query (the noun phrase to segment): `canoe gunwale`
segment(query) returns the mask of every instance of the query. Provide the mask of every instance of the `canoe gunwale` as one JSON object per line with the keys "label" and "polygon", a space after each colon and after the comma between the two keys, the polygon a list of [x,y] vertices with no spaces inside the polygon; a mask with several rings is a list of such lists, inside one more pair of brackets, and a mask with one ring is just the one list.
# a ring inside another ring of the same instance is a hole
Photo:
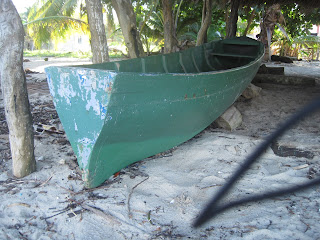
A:
{"label": "canoe gunwale", "polygon": [[210,75],[223,73],[227,73],[240,70],[246,68],[250,67],[250,66],[255,64],[260,61],[263,57],[264,56],[264,52],[263,52],[260,57],[256,58],[248,63],[242,66],[237,67],[223,70],[216,70],[204,72],[192,73],[174,73],[148,72],[149,73],[141,72],[123,72],[112,70],[108,70],[89,68],[81,67],[81,65],[67,66],[54,66],[47,67],[48,69],[53,68],[58,68],[63,69],[67,68],[74,69],[83,69],[88,71],[92,71],[107,72],[105,73],[111,72],[117,74],[128,75],[133,76],[131,75],[142,76],[155,76],[153,75],[162,76],[169,76],[167,75],[174,76],[184,76],[205,75]]}
{"label": "canoe gunwale", "polygon": [[[153,75],[166,76],[170,75],[177,76],[188,76],[214,74],[218,74],[222,72],[226,72],[235,71],[242,68],[245,68],[258,61],[264,56],[264,49],[261,43],[253,39],[245,37],[239,37],[230,39],[218,40],[178,52],[132,59],[128,59],[110,62],[106,62],[97,64],[73,65],[61,67],[56,66],[61,69],[65,68],[82,69],[89,71],[93,71],[108,72],[118,74],[136,76],[142,75],[144,76]],[[226,46],[245,46],[250,48],[246,51],[242,50],[240,54],[233,53],[234,49],[228,49],[222,50]],[[154,64],[155,60],[160,61],[157,68],[150,69],[150,63]],[[175,60],[177,69],[176,72],[171,70],[172,60]],[[185,65],[186,57],[192,64],[191,69]],[[204,63],[197,62],[198,53],[202,57]],[[235,39],[243,39],[245,40],[235,41]],[[228,62],[235,62],[229,66]],[[133,67],[125,67],[133,64]],[[198,48],[198,50],[190,50]],[[225,62],[227,65],[223,66]]]}

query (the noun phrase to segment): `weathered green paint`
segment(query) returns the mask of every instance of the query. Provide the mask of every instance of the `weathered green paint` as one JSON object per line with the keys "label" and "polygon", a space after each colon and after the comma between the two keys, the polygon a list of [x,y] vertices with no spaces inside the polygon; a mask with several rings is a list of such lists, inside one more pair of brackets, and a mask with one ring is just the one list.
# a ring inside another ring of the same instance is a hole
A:
{"label": "weathered green paint", "polygon": [[237,38],[210,43],[181,52],[177,53],[91,65],[64,67],[50,67],[46,68],[50,90],[58,113],[69,140],[78,159],[79,165],[83,172],[83,179],[88,187],[95,187],[102,183],[116,172],[132,163],[171,148],[191,138],[205,128],[228,108],[240,95],[254,77],[260,65],[264,52],[264,46],[256,41],[246,38]]}

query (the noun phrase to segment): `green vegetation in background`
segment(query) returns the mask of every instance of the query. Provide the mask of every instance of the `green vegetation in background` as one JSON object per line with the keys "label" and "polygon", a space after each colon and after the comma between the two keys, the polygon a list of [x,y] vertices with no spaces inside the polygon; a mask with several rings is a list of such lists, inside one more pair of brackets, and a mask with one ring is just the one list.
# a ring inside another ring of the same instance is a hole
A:
{"label": "green vegetation in background", "polygon": [[49,0],[45,1],[37,1],[32,7],[28,8],[27,12],[23,16],[23,22],[26,27],[26,32],[28,36],[34,40],[35,48],[40,49],[42,45],[48,43],[52,41],[56,44],[65,40],[67,36],[74,32],[82,32],[88,34],[89,32],[89,27],[86,21],[86,17],[82,13],[82,5],[80,6],[80,13],[75,11],[79,9],[77,6],[77,0],[64,1],[62,0]]}
{"label": "green vegetation in background", "polygon": [[[24,57],[56,57],[75,58],[82,58],[80,59],[88,58],[92,58],[92,53],[90,52],[79,52],[81,51],[73,52],[67,52],[55,51],[41,50],[37,50],[31,51],[25,50],[24,53]],[[122,54],[110,52],[109,53],[110,58],[122,58],[123,56]]]}
{"label": "green vegetation in background", "polygon": [[[25,13],[21,15],[22,20],[26,27],[26,39],[33,40],[35,44],[38,48],[47,43],[51,40],[55,46],[58,41],[63,41],[74,31],[89,34],[86,13],[86,9],[84,1],[74,0],[42,0],[43,4],[39,1],[34,5]],[[282,33],[275,33],[273,40],[274,45],[280,46],[279,53],[284,54],[296,55],[299,50],[293,40],[298,38],[300,42],[304,36],[310,35],[310,30],[313,24],[320,24],[320,9],[306,6],[296,3],[281,4],[281,10],[286,22],[284,27],[291,40],[285,39]],[[159,52],[164,43],[163,32],[163,24],[162,1],[158,0],[132,0],[132,4],[134,8],[141,39],[148,55],[154,52]],[[196,1],[174,0],[174,7],[173,11],[175,26],[175,32],[178,45],[182,46],[187,42],[194,45],[201,24],[203,1]],[[263,16],[263,12],[267,2],[262,0],[260,1],[248,1],[248,4],[243,7],[239,8],[239,16],[237,36],[249,34],[254,28],[259,26]],[[226,4],[225,1],[219,1],[215,0],[212,11],[212,24],[208,30],[207,41],[225,37],[225,32],[227,16],[230,11],[230,4]],[[108,46],[120,45],[125,46],[121,30],[114,20],[113,12],[113,8],[110,0],[102,0],[105,12],[107,16],[107,24],[106,24],[108,39],[112,39]],[[299,46],[312,45],[307,47],[318,51],[318,43],[314,44],[309,42],[308,38],[306,44],[299,44]],[[109,51],[110,57],[123,57],[119,51],[115,52]],[[85,58],[82,54],[71,53],[70,56]],[[59,53],[58,56],[68,56],[68,53]]]}
{"label": "green vegetation in background", "polygon": [[306,11],[306,9],[302,9],[298,4],[292,3],[293,4],[288,4],[281,7],[281,10],[286,22],[285,29],[289,37],[289,39],[285,37],[283,33],[279,30],[278,26],[276,26],[273,37],[272,42],[273,49],[275,50],[274,54],[278,54],[282,56],[293,56],[299,58],[310,60],[315,59],[319,59],[320,39],[319,37],[310,35],[310,31],[312,28],[313,24],[320,24],[320,9],[308,9],[308,13],[303,12],[302,10]]}

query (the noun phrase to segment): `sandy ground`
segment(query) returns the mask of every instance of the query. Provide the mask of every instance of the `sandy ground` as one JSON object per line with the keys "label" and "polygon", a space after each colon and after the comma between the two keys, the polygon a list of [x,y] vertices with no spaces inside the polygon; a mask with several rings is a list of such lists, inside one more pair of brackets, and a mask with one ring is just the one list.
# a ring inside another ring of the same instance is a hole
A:
{"label": "sandy ground", "polygon": [[[234,105],[242,112],[243,122],[239,128],[231,132],[218,128],[214,124],[189,141],[171,150],[132,165],[121,171],[119,176],[109,179],[101,187],[89,190],[84,188],[72,149],[69,144],[54,108],[43,74],[28,74],[27,79],[30,99],[35,128],[35,151],[38,171],[22,179],[17,179],[12,176],[8,138],[2,100],[0,102],[0,146],[1,154],[0,191],[0,239],[189,239],[320,239],[320,186],[265,201],[247,204],[225,212],[198,229],[191,228],[191,224],[209,200],[255,147],[283,121],[320,93],[320,62],[297,62],[293,64],[282,64],[287,75],[307,75],[317,78],[316,85],[311,87],[301,86],[266,84],[258,84],[262,89],[260,96],[248,101],[240,97]],[[318,112],[287,133],[278,143],[310,154],[303,157],[291,156],[281,157],[270,148],[263,156],[245,175],[225,198],[225,202],[268,190],[274,190],[298,184],[320,176],[320,116]],[[71,63],[51,58],[47,63],[40,59],[32,59],[24,65],[32,71],[43,71],[44,65],[69,64]],[[55,126],[58,131],[43,131],[43,124]]]}

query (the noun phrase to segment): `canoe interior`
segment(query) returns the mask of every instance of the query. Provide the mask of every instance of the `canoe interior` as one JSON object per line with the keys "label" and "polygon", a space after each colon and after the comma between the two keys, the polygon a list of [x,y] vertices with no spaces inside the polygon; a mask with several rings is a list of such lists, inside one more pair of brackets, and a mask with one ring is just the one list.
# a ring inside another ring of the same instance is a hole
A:
{"label": "canoe interior", "polygon": [[208,43],[179,52],[168,54],[151,56],[143,58],[138,58],[99,64],[83,65],[82,68],[88,68],[105,70],[109,70],[117,72],[155,73],[197,73],[213,71],[225,70],[246,65],[247,64],[257,58],[263,50],[258,42],[248,38],[242,38],[242,41],[232,39],[221,41],[216,41]]}
{"label": "canoe interior", "polygon": [[98,64],[63,67],[49,67],[45,69],[48,77],[48,84],[58,113],[64,129],[77,158],[83,177],[86,186],[91,188],[98,186],[119,170],[135,162],[169,149],[186,141],[200,132],[219,116],[238,98],[254,77],[260,65],[264,52],[264,46],[257,41],[247,38],[236,38],[209,43],[177,53]]}

